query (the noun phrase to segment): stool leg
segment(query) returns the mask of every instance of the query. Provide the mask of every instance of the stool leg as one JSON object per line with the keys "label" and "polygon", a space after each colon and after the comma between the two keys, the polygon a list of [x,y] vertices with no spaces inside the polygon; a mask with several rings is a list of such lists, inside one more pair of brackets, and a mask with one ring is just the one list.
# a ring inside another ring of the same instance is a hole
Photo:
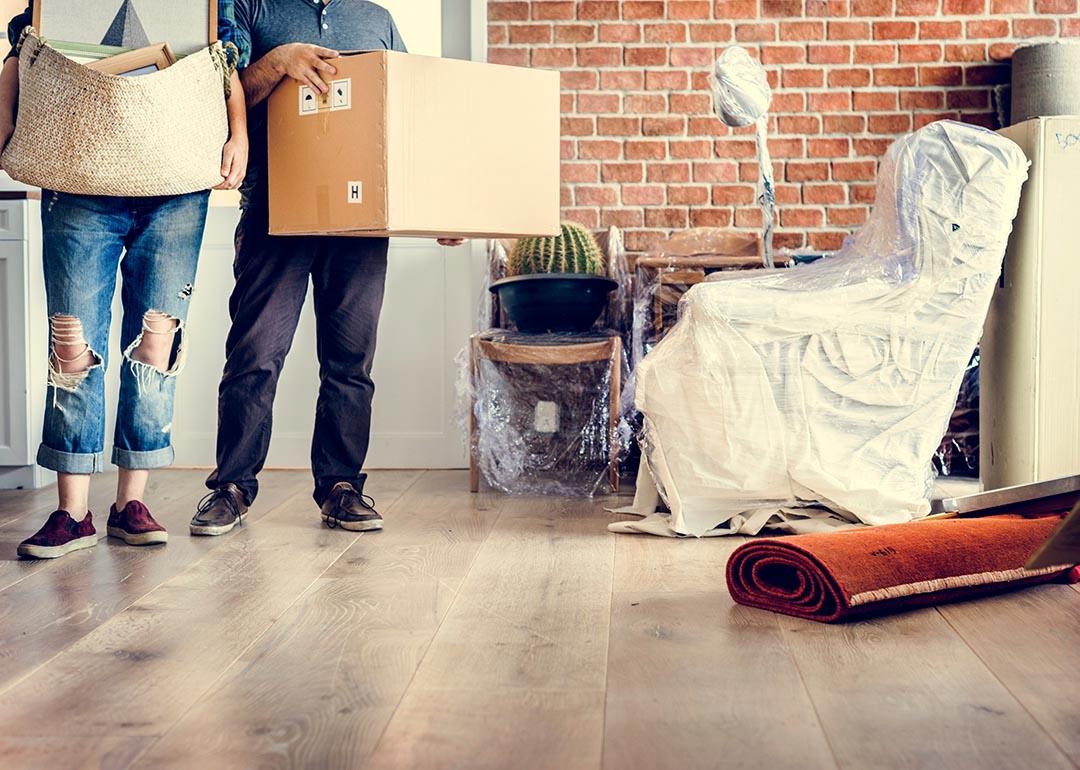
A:
{"label": "stool leg", "polygon": [[619,451],[617,439],[621,396],[621,370],[623,355],[621,336],[612,339],[613,349],[611,357],[612,365],[610,389],[610,411],[609,444],[610,457],[609,466],[609,483],[613,494],[619,492]]}
{"label": "stool leg", "polygon": [[472,340],[470,346],[470,373],[471,381],[470,386],[469,453],[470,492],[479,493],[480,479],[478,457],[478,426],[476,416],[477,395],[476,390],[479,384],[477,375],[478,369],[478,347],[475,340]]}

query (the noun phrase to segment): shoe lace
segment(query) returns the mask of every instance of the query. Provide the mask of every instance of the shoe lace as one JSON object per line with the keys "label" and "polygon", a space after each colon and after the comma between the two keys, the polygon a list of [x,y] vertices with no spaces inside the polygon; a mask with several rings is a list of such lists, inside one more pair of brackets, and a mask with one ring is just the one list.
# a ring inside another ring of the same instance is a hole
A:
{"label": "shoe lace", "polygon": [[354,487],[351,486],[338,492],[339,498],[331,513],[327,515],[326,522],[327,527],[331,529],[337,528],[340,524],[340,519],[337,515],[337,511],[343,508],[347,498],[351,497],[356,500],[361,507],[376,513],[375,502],[373,498],[356,490]]}
{"label": "shoe lace", "polygon": [[212,491],[201,499],[197,507],[197,517],[208,512],[219,500],[223,500],[232,512],[238,523],[242,528],[243,524],[243,518],[240,514],[239,508],[233,496],[226,491],[221,489]]}

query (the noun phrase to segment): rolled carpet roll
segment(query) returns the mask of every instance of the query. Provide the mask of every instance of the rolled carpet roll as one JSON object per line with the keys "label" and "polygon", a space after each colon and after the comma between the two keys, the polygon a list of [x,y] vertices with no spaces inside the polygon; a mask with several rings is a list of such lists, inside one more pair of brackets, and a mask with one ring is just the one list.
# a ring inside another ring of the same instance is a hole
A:
{"label": "rolled carpet roll", "polygon": [[954,518],[749,541],[733,553],[727,566],[727,581],[731,596],[740,604],[823,622],[838,622],[979,596],[1034,584],[1075,579],[1071,564],[1030,571],[1022,566],[1041,543],[1049,537],[1063,517],[1057,515],[1033,517],[1004,515],[980,518]]}

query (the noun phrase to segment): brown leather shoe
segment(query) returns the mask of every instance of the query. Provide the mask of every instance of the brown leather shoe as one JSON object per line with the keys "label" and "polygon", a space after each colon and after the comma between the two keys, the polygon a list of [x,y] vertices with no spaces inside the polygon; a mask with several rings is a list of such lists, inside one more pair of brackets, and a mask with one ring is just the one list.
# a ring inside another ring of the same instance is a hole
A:
{"label": "brown leather shoe", "polygon": [[243,517],[247,514],[248,508],[242,491],[234,484],[230,483],[214,490],[200,501],[195,517],[191,520],[190,531],[192,535],[203,536],[217,536],[227,534],[238,524],[243,525]]}
{"label": "brown leather shoe", "polygon": [[374,506],[374,500],[349,482],[340,482],[335,484],[321,509],[323,521],[330,529],[337,528],[357,532],[378,531],[383,529],[383,519]]}

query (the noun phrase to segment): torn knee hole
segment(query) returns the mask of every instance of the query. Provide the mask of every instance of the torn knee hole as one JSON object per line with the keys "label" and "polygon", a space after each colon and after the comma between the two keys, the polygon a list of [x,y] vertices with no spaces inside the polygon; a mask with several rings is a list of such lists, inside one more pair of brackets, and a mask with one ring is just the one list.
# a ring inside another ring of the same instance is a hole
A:
{"label": "torn knee hole", "polygon": [[99,354],[93,351],[86,339],[81,320],[74,316],[63,314],[55,314],[50,319],[50,335],[51,349],[49,367],[49,384],[60,390],[73,391],[89,376],[90,370],[102,365],[103,360]]}
{"label": "torn knee hole", "polygon": [[125,358],[129,361],[141,389],[148,384],[154,376],[172,377],[180,373],[185,360],[184,343],[184,325],[179,319],[156,310],[149,310],[143,317],[142,330],[125,352]]}

